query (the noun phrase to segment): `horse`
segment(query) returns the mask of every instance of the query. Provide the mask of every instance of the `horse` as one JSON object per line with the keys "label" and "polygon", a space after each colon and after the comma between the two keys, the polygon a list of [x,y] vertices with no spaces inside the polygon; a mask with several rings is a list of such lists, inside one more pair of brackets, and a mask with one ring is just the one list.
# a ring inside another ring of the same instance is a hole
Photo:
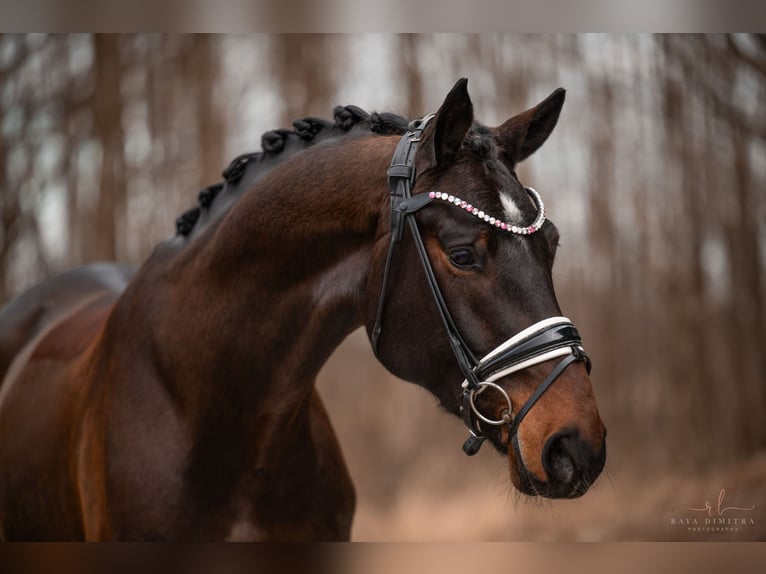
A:
{"label": "horse", "polygon": [[199,205],[177,219],[177,234],[159,244],[137,272],[107,263],[45,281],[0,311],[0,348],[15,354],[0,387],[0,540],[349,540],[355,505],[354,487],[330,421],[315,387],[316,374],[337,346],[350,332],[364,326],[378,360],[395,376],[426,388],[447,411],[463,419],[469,434],[463,450],[473,455],[486,440],[507,459],[511,482],[521,493],[551,498],[583,496],[605,466],[605,431],[590,382],[590,363],[574,324],[562,316],[553,288],[552,269],[559,236],[536,190],[522,185],[514,168],[542,145],[556,125],[566,96],[563,89],[494,128],[476,122],[465,78],[454,84],[436,113],[411,122],[392,113],[368,113],[354,106],[335,107],[333,121],[307,118],[294,122],[294,129],[266,132],[262,151],[237,157],[224,172],[224,181],[199,193]]}

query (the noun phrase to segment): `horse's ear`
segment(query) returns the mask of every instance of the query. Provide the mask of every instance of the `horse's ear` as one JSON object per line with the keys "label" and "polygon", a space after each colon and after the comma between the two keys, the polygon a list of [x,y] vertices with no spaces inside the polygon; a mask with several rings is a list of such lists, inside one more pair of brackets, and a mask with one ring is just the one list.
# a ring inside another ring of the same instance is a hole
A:
{"label": "horse's ear", "polygon": [[511,118],[497,128],[498,137],[503,149],[503,157],[508,164],[514,165],[524,160],[537,150],[550,135],[557,123],[565,98],[565,92],[564,88],[558,88],[544,100],[536,106]]}
{"label": "horse's ear", "polygon": [[424,160],[423,168],[447,165],[453,161],[459,152],[463,140],[473,121],[473,106],[467,90],[467,78],[461,78],[450,91],[431,122],[432,126],[426,129],[419,154]]}

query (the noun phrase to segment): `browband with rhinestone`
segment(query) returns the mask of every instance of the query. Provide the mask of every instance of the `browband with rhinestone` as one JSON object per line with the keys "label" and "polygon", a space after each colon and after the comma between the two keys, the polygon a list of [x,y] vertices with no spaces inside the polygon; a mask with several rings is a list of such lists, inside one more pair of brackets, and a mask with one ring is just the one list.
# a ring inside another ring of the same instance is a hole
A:
{"label": "browband with rhinestone", "polygon": [[535,202],[538,208],[537,217],[531,225],[524,227],[514,225],[491,216],[458,197],[440,192],[431,192],[428,194],[429,198],[443,200],[463,209],[475,216],[496,227],[514,234],[527,235],[534,233],[540,229],[546,220],[544,205],[540,195],[532,187],[525,187],[525,189]]}

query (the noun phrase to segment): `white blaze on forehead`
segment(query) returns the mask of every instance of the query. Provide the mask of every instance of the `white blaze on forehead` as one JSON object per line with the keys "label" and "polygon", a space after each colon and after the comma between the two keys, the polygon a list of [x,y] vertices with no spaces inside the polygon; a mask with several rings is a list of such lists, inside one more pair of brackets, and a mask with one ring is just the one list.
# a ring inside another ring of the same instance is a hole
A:
{"label": "white blaze on forehead", "polygon": [[518,206],[508,194],[501,192],[500,197],[501,203],[503,207],[505,216],[505,221],[509,223],[519,223],[522,219],[522,213]]}

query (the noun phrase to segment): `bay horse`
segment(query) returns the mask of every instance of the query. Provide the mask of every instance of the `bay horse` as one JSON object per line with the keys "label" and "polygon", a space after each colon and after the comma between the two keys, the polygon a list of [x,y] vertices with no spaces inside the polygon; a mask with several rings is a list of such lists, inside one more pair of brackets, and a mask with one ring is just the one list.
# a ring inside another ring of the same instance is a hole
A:
{"label": "bay horse", "polygon": [[472,455],[486,439],[507,458],[512,484],[523,493],[561,499],[583,495],[601,472],[605,459],[605,432],[589,378],[590,364],[575,327],[560,314],[551,273],[559,234],[545,213],[541,195],[520,183],[514,167],[544,144],[557,122],[565,98],[563,89],[494,129],[475,122],[465,78],[453,87],[436,113],[411,123],[393,114],[369,114],[354,106],[336,107],[333,122],[310,117],[263,136],[263,152],[238,156],[224,172],[224,182],[200,192],[199,206],[178,218],[176,236],[159,244],[136,274],[123,267],[101,264],[47,280],[0,310],[0,349],[16,358],[1,365],[5,375],[0,390],[0,537],[4,540],[348,540],[356,496],[334,432],[314,384],[317,373],[341,340],[364,325],[378,360],[395,376],[427,388],[446,410],[461,417],[470,431],[463,450]]}

